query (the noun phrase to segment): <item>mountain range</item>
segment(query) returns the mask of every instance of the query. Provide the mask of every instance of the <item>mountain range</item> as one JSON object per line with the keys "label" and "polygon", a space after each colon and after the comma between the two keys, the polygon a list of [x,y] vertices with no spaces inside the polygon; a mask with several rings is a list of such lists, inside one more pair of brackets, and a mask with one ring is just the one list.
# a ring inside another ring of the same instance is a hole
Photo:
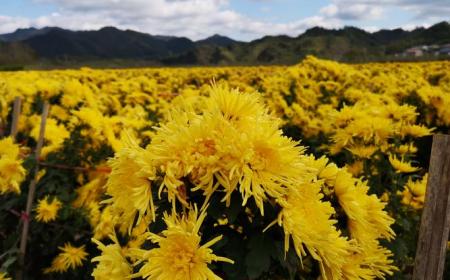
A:
{"label": "mountain range", "polygon": [[294,64],[307,55],[313,55],[324,58],[350,62],[361,62],[386,59],[411,47],[420,45],[445,44],[450,43],[450,22],[441,22],[427,28],[418,28],[408,31],[402,29],[382,30],[371,33],[355,27],[345,27],[341,29],[329,29],[314,27],[296,37],[282,36],[268,36],[249,42],[241,42],[217,34],[202,40],[194,41],[184,37],[150,35],[145,33],[108,27],[93,31],[73,31],[55,27],[19,29],[12,33],[0,35],[0,65],[59,64],[75,64],[79,63],[89,65],[99,63],[106,66],[110,62],[118,63],[122,66],[147,65],[244,65],[267,64]]}

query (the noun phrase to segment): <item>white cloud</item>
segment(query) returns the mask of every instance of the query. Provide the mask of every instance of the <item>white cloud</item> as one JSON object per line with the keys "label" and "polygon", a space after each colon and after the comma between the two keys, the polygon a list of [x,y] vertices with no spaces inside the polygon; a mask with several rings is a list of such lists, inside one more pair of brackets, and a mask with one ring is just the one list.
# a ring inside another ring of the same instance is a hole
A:
{"label": "white cloud", "polygon": [[[243,40],[250,40],[266,35],[273,35],[284,34],[296,36],[311,27],[316,26],[335,28],[343,26],[348,22],[359,22],[361,26],[366,26],[368,20],[381,20],[389,8],[398,7],[406,10],[416,18],[409,22],[404,23],[410,25],[436,21],[450,13],[449,0],[331,0],[330,4],[324,7],[315,15],[301,19],[284,22],[276,22],[269,20],[257,20],[232,9],[228,0],[32,0],[37,3],[48,3],[57,8],[55,13],[32,19],[18,17],[0,16],[0,33],[10,32],[20,27],[30,27],[57,26],[77,30],[97,29],[106,26],[114,26],[124,29],[131,29],[152,34],[184,36],[194,39],[200,39],[216,33]],[[267,5],[263,2],[270,0],[251,0],[261,2],[262,6]],[[377,25],[372,22],[370,26]]]}
{"label": "white cloud", "polygon": [[296,36],[312,26],[336,27],[340,26],[340,22],[334,19],[330,20],[321,15],[283,23],[274,23],[269,21],[257,20],[230,9],[229,0],[94,0],[33,0],[38,3],[49,3],[57,7],[57,13],[24,22],[16,18],[8,17],[8,24],[2,27],[1,31],[12,31],[17,27],[24,27],[28,24],[36,27],[51,26],[58,26],[77,30],[96,29],[105,26],[114,26],[124,29],[132,29],[153,34],[184,36],[194,39],[203,38],[215,33],[226,35],[237,39],[246,40],[254,39],[266,35],[286,34]]}
{"label": "white cloud", "polygon": [[362,28],[362,29],[368,32],[371,32],[372,33],[380,30],[380,28],[376,26],[365,26],[363,27]]}
{"label": "white cloud", "polygon": [[320,13],[328,17],[335,18],[342,20],[373,20],[380,19],[383,13],[382,7],[367,4],[355,3],[343,3],[336,1],[336,3],[326,6],[320,10]]}
{"label": "white cloud", "polygon": [[411,20],[417,22],[427,20],[431,21],[448,20],[450,12],[450,0],[332,0],[333,3],[321,9],[322,14],[344,20],[374,20],[382,18],[384,13],[389,9],[396,8],[402,9],[408,12],[411,16]]}
{"label": "white cloud", "polygon": [[30,26],[30,20],[26,18],[18,17],[12,17],[0,15],[0,34],[4,33],[9,32],[18,28],[25,28]]}

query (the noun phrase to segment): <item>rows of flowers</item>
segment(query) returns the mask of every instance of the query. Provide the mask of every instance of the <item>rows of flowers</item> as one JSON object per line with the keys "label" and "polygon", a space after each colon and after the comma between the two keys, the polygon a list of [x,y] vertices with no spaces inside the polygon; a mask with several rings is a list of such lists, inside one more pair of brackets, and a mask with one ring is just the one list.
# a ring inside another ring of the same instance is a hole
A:
{"label": "rows of flowers", "polygon": [[[365,64],[347,65],[310,57],[294,66],[102,70],[85,69],[75,70],[11,72],[0,73],[0,279],[9,279],[19,270],[30,276],[48,279],[272,279],[405,279],[411,275],[421,209],[424,203],[431,134],[449,131],[450,121],[450,62]],[[50,112],[46,122],[45,142],[39,159],[32,157],[39,136],[41,112],[44,102],[50,102]],[[18,244],[23,222],[27,219],[31,222],[25,264],[22,268],[18,261]],[[29,185],[36,167],[40,169],[32,216],[24,215]],[[11,124],[13,100],[21,96],[22,104],[17,137],[8,137]]]}

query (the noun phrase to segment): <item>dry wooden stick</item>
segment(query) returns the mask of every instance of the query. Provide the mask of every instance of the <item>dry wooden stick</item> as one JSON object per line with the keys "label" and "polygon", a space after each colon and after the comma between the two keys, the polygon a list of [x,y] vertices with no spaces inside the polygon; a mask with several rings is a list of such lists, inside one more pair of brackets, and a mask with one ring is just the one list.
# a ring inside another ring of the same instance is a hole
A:
{"label": "dry wooden stick", "polygon": [[426,279],[440,280],[443,278],[445,259],[450,226],[450,135],[434,135],[430,160],[429,175],[426,193],[425,203],[421,219],[420,231],[415,260],[413,280],[428,280]]}
{"label": "dry wooden stick", "polygon": [[[39,170],[39,166],[37,163],[34,169],[33,178],[30,183],[28,192],[26,208],[25,214],[21,215],[24,217],[23,222],[22,234],[21,236],[19,254],[19,267],[16,278],[19,280],[23,279],[23,273],[25,261],[26,248],[27,244],[28,234],[30,221],[29,219],[33,204],[36,189],[37,181],[37,177]],[[41,118],[40,131],[35,152],[35,157],[37,161],[39,160],[42,147],[43,147],[45,132],[46,123],[49,110],[49,106],[48,102],[45,102],[43,108]]]}
{"label": "dry wooden stick", "polygon": [[15,138],[18,130],[18,126],[21,110],[21,99],[20,97],[16,97],[14,101],[13,113],[12,118],[12,123],[10,135],[14,140]]}
{"label": "dry wooden stick", "polygon": [[45,167],[58,169],[73,170],[83,172],[91,172],[89,171],[95,172],[111,173],[111,168],[107,167],[84,167],[74,166],[70,166],[59,164],[55,164],[43,162],[39,162],[39,165]]}
{"label": "dry wooden stick", "polygon": [[4,122],[2,118],[0,118],[0,138],[4,138],[3,137],[5,133],[5,126]]}

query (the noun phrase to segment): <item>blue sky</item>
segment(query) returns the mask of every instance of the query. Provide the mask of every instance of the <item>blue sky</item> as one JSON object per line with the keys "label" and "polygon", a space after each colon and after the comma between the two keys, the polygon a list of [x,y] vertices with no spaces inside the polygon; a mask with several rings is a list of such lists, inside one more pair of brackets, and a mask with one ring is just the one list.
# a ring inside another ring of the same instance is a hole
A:
{"label": "blue sky", "polygon": [[401,27],[409,29],[419,26],[428,26],[441,20],[450,20],[450,0],[74,0],[0,0],[0,33],[12,32],[17,28],[55,26],[77,30],[97,29],[106,26],[114,26],[124,29],[132,29],[153,34],[185,36],[195,40],[217,33],[242,40],[251,40],[266,35],[285,34],[295,36],[314,26],[321,26],[329,28],[337,28],[349,25],[356,26],[371,31],[383,28],[394,28]]}

